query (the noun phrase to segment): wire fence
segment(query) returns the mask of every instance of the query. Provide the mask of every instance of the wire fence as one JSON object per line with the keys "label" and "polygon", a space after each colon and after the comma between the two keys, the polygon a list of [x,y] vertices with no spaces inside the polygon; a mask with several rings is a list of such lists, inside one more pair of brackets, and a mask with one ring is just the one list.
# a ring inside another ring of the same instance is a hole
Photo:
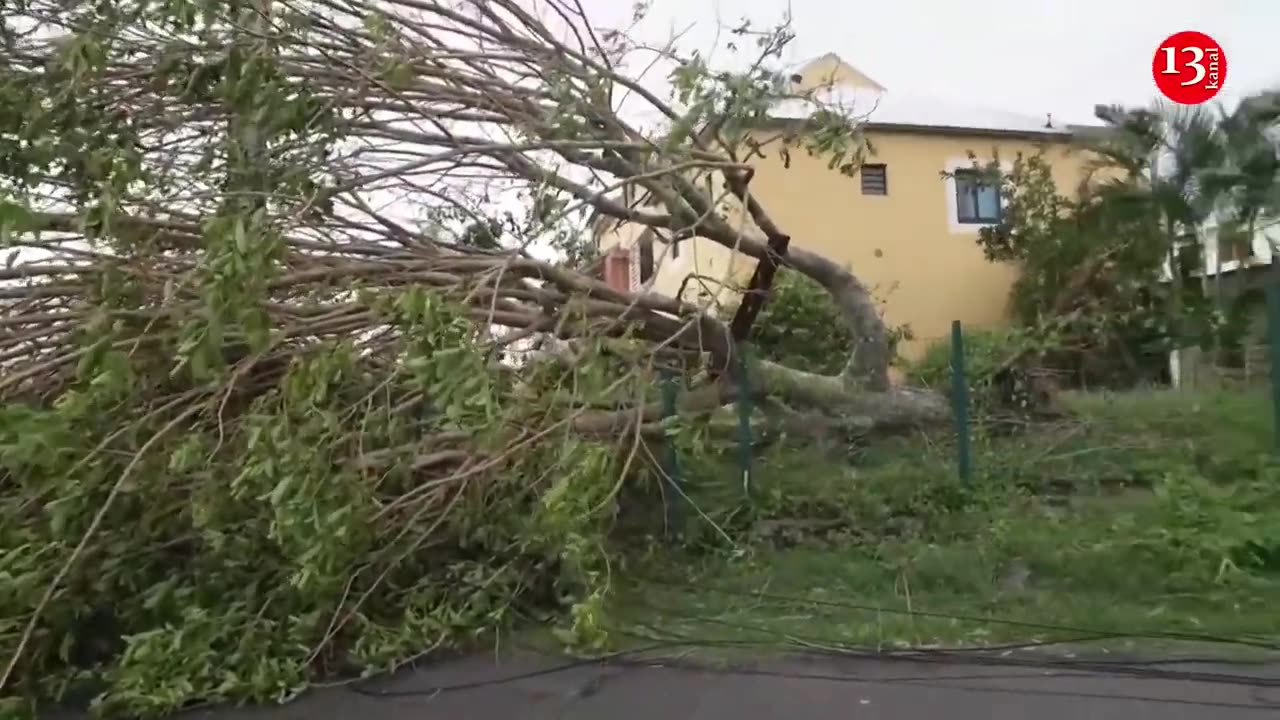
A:
{"label": "wire fence", "polygon": [[[1241,377],[1219,372],[1216,379],[1238,380],[1252,386],[1264,384],[1270,389],[1273,412],[1274,451],[1280,456],[1280,363],[1271,359],[1280,357],[1280,282],[1270,282],[1265,287],[1265,331],[1256,342],[1246,343],[1242,349],[1243,373]],[[950,369],[951,381],[950,401],[952,410],[956,452],[955,464],[958,481],[971,489],[975,470],[972,449],[972,427],[970,385],[966,363],[965,332],[960,319],[952,321]],[[732,379],[740,386],[737,403],[737,461],[744,497],[751,497],[754,443],[751,419],[753,409],[748,383],[747,358],[744,350],[733,370]],[[679,528],[681,523],[684,492],[684,477],[675,443],[668,437],[663,450],[662,470],[671,491],[667,493],[666,512],[667,528]],[[676,415],[679,381],[673,374],[663,377],[662,393],[665,421]]]}

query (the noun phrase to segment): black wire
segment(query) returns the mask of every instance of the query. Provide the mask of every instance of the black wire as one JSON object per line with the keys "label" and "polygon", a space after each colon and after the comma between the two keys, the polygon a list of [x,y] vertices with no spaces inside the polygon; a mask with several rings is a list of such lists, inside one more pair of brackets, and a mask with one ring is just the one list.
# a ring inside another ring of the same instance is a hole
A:
{"label": "black wire", "polygon": [[1073,633],[1101,635],[1116,638],[1180,640],[1245,646],[1270,650],[1280,650],[1280,645],[1273,642],[1258,641],[1205,634],[1172,631],[1135,633],[1104,630],[1028,621],[883,607],[770,593],[762,591],[746,591],[650,579],[640,579],[643,583],[703,591],[740,598],[749,598],[794,604],[805,604],[867,612],[953,620]]}
{"label": "black wire", "polygon": [[[1011,694],[1023,696],[1034,695],[1113,700],[1137,701],[1170,704],[1238,709],[1280,708],[1280,703],[1271,703],[1254,695],[1254,703],[1191,700],[1141,695],[1044,690],[1024,688],[988,687],[948,683],[953,679],[1026,679],[1044,677],[1037,675],[1000,676],[982,675],[947,677],[912,677],[908,676],[867,678],[847,675],[767,670],[751,668],[718,668],[710,666],[684,666],[674,663],[668,667],[686,671],[734,676],[753,676],[783,679],[813,680],[861,684],[896,684],[980,692]],[[1085,677],[1097,675],[1092,673],[1070,675],[1070,677]]]}
{"label": "black wire", "polygon": [[[1261,687],[1280,687],[1280,679],[1262,678],[1237,674],[1165,670],[1143,661],[1125,661],[1119,660],[1099,661],[1065,658],[995,656],[981,648],[961,649],[930,647],[908,647],[886,652],[882,650],[778,631],[765,627],[710,618],[690,618],[731,628],[777,635],[810,653],[886,661],[917,662],[1024,667],[1055,670],[1061,668],[1084,670],[1096,675],[1103,674]],[[1005,649],[1027,649],[1064,643],[1069,641],[1010,644]],[[668,633],[695,646],[699,641],[695,638]]]}
{"label": "black wire", "polygon": [[[982,647],[909,647],[888,651],[811,638],[748,624],[686,615],[689,619],[807,641],[811,644],[797,647],[808,654],[887,661],[923,662],[1026,667],[1041,670],[1078,670],[1073,675],[1095,675],[1105,674],[1237,685],[1266,688],[1280,687],[1280,681],[1234,674],[1163,670],[1154,666],[1197,663],[1268,666],[1273,661],[1224,660],[1212,657],[1145,660],[991,657],[992,653],[1045,648],[1067,644],[1119,638],[1190,638],[1260,647],[1272,645],[1223,639],[1216,636],[1179,633],[1144,634],[1103,632],[1069,638],[1024,642]],[[761,642],[699,638],[668,631],[660,631],[674,639],[654,643],[646,647],[579,659],[556,666],[504,677],[438,687],[427,690],[375,692],[352,688],[363,694],[392,696],[433,694],[499,685],[552,674],[591,665],[624,665],[634,663],[633,656],[657,650],[694,647],[763,647]],[[1071,627],[1006,621],[1011,624],[1062,630],[1077,630]],[[915,613],[926,616],[983,621],[987,619],[935,613]],[[794,602],[808,602],[801,598],[750,594],[754,597],[774,598]],[[651,640],[655,638],[621,631],[640,639]],[[903,677],[897,681],[915,681],[929,678]],[[844,607],[844,603],[813,601],[822,604]],[[668,608],[653,607],[673,615]]]}
{"label": "black wire", "polygon": [[[806,640],[818,648],[801,646],[808,654],[872,660],[1006,666],[1058,671],[1059,675],[1082,676],[1112,675],[1247,686],[1257,689],[1280,687],[1280,679],[1260,678],[1232,674],[1163,670],[1155,666],[1198,661],[1188,658],[1141,661],[995,657],[990,654],[1096,640],[1125,638],[1170,639],[1279,649],[1274,643],[1181,632],[1119,633],[1053,624],[880,607],[762,592],[749,592],[647,579],[648,584],[695,589],[738,597],[878,613],[908,615],[1076,633],[1076,638],[1011,644],[982,648],[946,648],[912,647],[889,652],[823,640],[814,640],[757,626],[686,615],[688,619],[778,635],[790,640]],[[590,658],[582,658],[550,667],[501,677],[434,687],[427,689],[374,691],[355,685],[348,689],[370,697],[426,696],[497,686],[594,665],[631,667],[659,663],[664,667],[692,671],[867,683],[908,683],[985,692],[1008,692],[1019,694],[1132,700],[1228,708],[1280,707],[1261,700],[1255,704],[1205,702],[1153,697],[1055,691],[1021,690],[938,684],[961,679],[1014,679],[1040,676],[1029,674],[1006,676],[980,675],[945,678],[911,676],[867,678],[839,675],[810,674],[745,668],[722,669],[690,664],[669,658],[636,658],[642,654],[664,649],[696,647],[758,647],[762,644],[745,641],[699,639],[663,631],[676,639]],[[1231,664],[1267,664],[1262,662],[1237,661]],[[1203,662],[1223,663],[1211,657]],[[671,614],[669,609],[653,608]]]}
{"label": "black wire", "polygon": [[[1000,680],[1041,678],[1041,675],[1027,674],[1009,676],[991,675],[977,675],[942,677],[926,676],[857,677],[853,675],[773,670],[740,667],[734,668],[721,668],[672,659],[630,659],[626,657],[646,650],[633,650],[610,654],[601,658],[582,659],[548,668],[479,681],[438,686],[427,689],[376,692],[354,687],[349,689],[366,696],[383,697],[434,696],[448,692],[464,691],[496,686],[567,671],[581,666],[596,665],[623,667],[656,666],[678,671],[729,676],[748,676],[872,685],[879,684],[920,686],[949,690],[1034,696],[1066,697],[1080,699],[1120,700],[1229,709],[1280,709],[1280,704],[1271,703],[1254,693],[1254,702],[1202,701],[1143,695],[980,686],[955,683],[960,680]],[[1070,677],[1089,677],[1094,673],[1066,675]]]}
{"label": "black wire", "polygon": [[[792,657],[803,657],[807,656],[850,659],[861,658],[878,661],[910,660],[910,658],[899,657],[881,651],[869,650],[859,655],[850,650],[832,650],[822,651],[805,646],[789,647]],[[682,646],[687,648],[728,645],[765,650],[779,650],[778,644],[747,641],[727,641],[698,639],[685,635],[672,635],[683,639]],[[1034,677],[1043,677],[1042,673],[1024,673],[1001,675],[988,673],[962,676],[948,675],[946,679],[1020,679]],[[645,663],[643,662],[677,663],[682,661],[674,658],[656,658],[651,661],[635,661],[624,658],[613,664]],[[1098,672],[1061,672],[1056,674],[1062,677],[1079,677],[1098,676]],[[893,679],[900,681],[925,680],[936,679],[936,676],[901,676]],[[618,629],[619,634],[647,640],[653,638]],[[1023,647],[1035,647],[1054,644],[1046,641],[1046,643],[1025,643]]]}
{"label": "black wire", "polygon": [[407,690],[389,690],[377,691],[364,688],[359,685],[346,686],[347,689],[358,694],[370,697],[396,697],[429,696],[448,692],[463,691],[514,683],[520,681],[560,673],[579,667],[602,663],[600,660],[580,660],[546,668],[502,677],[423,689]]}
{"label": "black wire", "polygon": [[[936,647],[927,649],[959,653],[986,653],[1041,649],[1075,643],[1081,643],[1123,637],[1113,634],[1103,634],[1048,640],[1030,641],[978,647]],[[684,619],[689,619],[723,625],[733,628],[751,630],[780,636],[786,639],[792,638],[807,639],[799,636],[768,628],[697,616],[683,615]],[[700,645],[705,639],[656,628],[650,625],[641,625],[654,631],[658,634],[680,639],[692,646]],[[631,633],[625,630],[619,630],[618,632],[640,639],[653,640],[654,636],[647,636]],[[824,639],[810,642],[828,644],[834,647],[849,647],[837,641],[832,645]],[[901,652],[922,651],[927,648],[906,647],[897,649]],[[651,608],[675,615],[666,609],[649,604]],[[806,646],[806,650],[820,652],[819,649]],[[765,645],[761,643],[750,643],[755,646]]]}
{"label": "black wire", "polygon": [[[989,657],[977,655],[966,655],[960,656],[944,651],[914,651],[907,653],[880,655],[879,659],[945,664],[961,664],[1023,667],[1047,670],[1067,669],[1085,672],[1092,675],[1122,676],[1162,680],[1175,680],[1214,684],[1237,685],[1258,688],[1280,688],[1280,678],[1263,678],[1240,674],[1190,671],[1182,670],[1168,670],[1140,661],[1127,662],[1123,661],[1100,662],[1087,660],[1044,658]],[[862,657],[867,655],[853,651],[853,656]]]}
{"label": "black wire", "polygon": [[[838,649],[854,648],[861,652],[872,651],[884,657],[895,656],[917,656],[922,654],[973,655],[988,655],[1019,650],[1029,650],[1112,639],[1142,639],[1150,636],[1110,632],[1056,639],[983,646],[951,647],[941,646],[900,646],[892,651],[872,650],[863,646],[853,646],[836,641],[791,633],[756,625],[682,613],[645,601],[649,608],[668,615],[711,624],[721,625],[738,630],[746,630],[778,636],[786,640],[796,639],[808,641],[805,650],[821,652],[821,646]],[[1199,663],[1248,666],[1267,666],[1276,664],[1279,660],[1254,660],[1221,658],[1206,656],[1139,660],[1106,658],[1078,659],[1063,658],[1062,662],[1093,663],[1097,665],[1146,666]],[[703,639],[647,625],[642,625],[662,635],[680,639],[693,645],[701,643]],[[653,636],[635,636],[652,640]],[[1048,659],[1041,662],[1054,662]]]}
{"label": "black wire", "polygon": [[[1083,677],[1106,675],[1246,686],[1260,689],[1280,687],[1280,679],[1260,678],[1234,674],[1165,670],[1152,666],[1174,662],[1192,662],[1188,659],[1149,661],[1093,661],[1068,659],[993,657],[975,653],[966,648],[959,652],[945,648],[915,648],[888,652],[838,643],[825,643],[825,648],[800,647],[806,655],[884,661],[964,665],[1017,667],[1054,671],[1058,676]],[[550,667],[501,677],[422,689],[377,691],[365,689],[357,685],[348,688],[360,694],[373,697],[427,696],[508,684],[594,665],[627,667],[656,664],[686,670],[709,669],[699,665],[667,657],[641,658],[637,656],[659,650],[698,647],[762,647],[763,643],[734,640],[703,639],[667,632],[675,639],[652,642],[645,647],[629,649],[595,657],[577,659]],[[952,676],[941,680],[975,679],[986,680],[1041,677],[1037,674]],[[940,679],[933,676],[898,676],[869,679],[865,682],[922,682]],[[1006,649],[1045,647],[1071,640],[1033,642],[1002,646]],[[775,631],[743,624],[723,623],[732,627],[782,634]],[[649,640],[654,638],[621,631],[634,637]],[[791,635],[797,639],[806,640],[801,636]]]}
{"label": "black wire", "polygon": [[377,691],[364,689],[361,685],[379,678],[371,678],[364,683],[345,686],[350,690],[359,694],[374,697],[393,697],[431,695],[447,692],[462,691],[506,684],[563,672],[582,667],[615,663],[627,657],[658,650],[688,647],[684,642],[658,642],[646,647],[624,650],[593,657],[579,658],[554,666],[501,677],[442,686],[419,690],[398,690]]}

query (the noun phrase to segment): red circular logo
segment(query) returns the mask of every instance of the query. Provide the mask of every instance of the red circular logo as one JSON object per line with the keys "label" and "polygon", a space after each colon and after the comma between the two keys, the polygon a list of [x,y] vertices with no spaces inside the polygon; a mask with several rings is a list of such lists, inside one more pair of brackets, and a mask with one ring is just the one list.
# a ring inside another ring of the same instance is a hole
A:
{"label": "red circular logo", "polygon": [[1154,54],[1152,71],[1156,85],[1164,96],[1177,103],[1191,105],[1204,103],[1216,96],[1225,82],[1227,74],[1227,57],[1221,46],[1211,36],[1195,31],[1186,31],[1173,34],[1161,43]]}

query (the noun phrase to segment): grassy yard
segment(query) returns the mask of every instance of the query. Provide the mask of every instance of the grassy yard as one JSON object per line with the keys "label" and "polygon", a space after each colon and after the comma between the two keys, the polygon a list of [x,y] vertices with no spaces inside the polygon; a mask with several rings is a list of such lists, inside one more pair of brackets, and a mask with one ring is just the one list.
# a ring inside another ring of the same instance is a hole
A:
{"label": "grassy yard", "polygon": [[829,646],[989,645],[1080,640],[1114,650],[1176,643],[1181,635],[1280,643],[1280,467],[1271,460],[1272,434],[1269,400],[1264,392],[1173,393],[1153,392],[1067,396],[1068,419],[1011,433],[980,433],[975,446],[976,478],[970,490],[957,481],[950,439],[914,438],[874,446],[845,463],[809,448],[781,447],[758,458],[752,502],[744,502],[739,478],[730,461],[697,463],[687,469],[688,492],[696,509],[686,511],[683,549],[657,551],[623,572],[613,616],[628,636]]}

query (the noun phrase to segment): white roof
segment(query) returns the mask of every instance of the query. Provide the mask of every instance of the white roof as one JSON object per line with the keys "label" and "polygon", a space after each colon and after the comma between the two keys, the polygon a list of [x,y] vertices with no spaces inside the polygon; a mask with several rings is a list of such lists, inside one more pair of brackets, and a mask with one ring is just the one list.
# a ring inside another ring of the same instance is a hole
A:
{"label": "white roof", "polygon": [[943,100],[907,96],[899,93],[845,85],[837,85],[817,90],[808,98],[790,98],[775,104],[770,116],[783,119],[803,119],[824,108],[861,118],[871,124],[983,130],[1065,136],[1071,133],[1065,126],[1045,127],[1048,116],[1036,117],[972,106],[961,105]]}

